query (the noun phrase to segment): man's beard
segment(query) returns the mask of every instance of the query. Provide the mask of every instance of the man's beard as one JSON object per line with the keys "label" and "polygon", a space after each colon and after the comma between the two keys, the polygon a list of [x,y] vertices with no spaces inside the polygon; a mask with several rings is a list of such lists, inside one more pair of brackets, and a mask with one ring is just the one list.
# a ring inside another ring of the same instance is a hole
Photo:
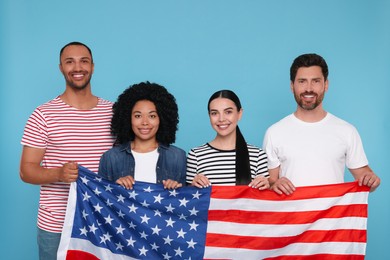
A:
{"label": "man's beard", "polygon": [[84,84],[80,85],[71,80],[69,80],[69,79],[65,77],[66,83],[69,86],[73,89],[78,90],[82,90],[86,88],[90,83],[91,77],[90,77],[86,80]]}
{"label": "man's beard", "polygon": [[[297,103],[302,109],[307,110],[313,110],[319,106],[322,102],[323,101],[325,92],[323,92],[318,95],[317,93],[313,92],[307,92],[301,93],[299,96],[294,90],[294,96]],[[317,98],[315,98],[315,102],[309,103],[305,103],[301,97],[304,95],[313,95]]]}

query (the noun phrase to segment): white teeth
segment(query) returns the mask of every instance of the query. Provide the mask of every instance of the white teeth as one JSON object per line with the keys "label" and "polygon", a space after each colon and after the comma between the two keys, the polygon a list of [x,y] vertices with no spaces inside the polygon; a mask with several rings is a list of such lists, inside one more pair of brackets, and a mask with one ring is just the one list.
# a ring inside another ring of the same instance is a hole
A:
{"label": "white teeth", "polygon": [[148,133],[151,131],[148,129],[140,129],[140,132],[144,134]]}

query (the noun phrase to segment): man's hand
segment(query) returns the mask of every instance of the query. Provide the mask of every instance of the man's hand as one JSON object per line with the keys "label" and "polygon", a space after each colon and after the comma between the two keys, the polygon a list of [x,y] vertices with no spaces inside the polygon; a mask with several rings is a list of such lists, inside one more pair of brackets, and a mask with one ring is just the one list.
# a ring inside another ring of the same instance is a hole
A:
{"label": "man's hand", "polygon": [[59,181],[67,183],[70,183],[76,181],[78,177],[78,164],[75,162],[68,162],[67,164],[66,162],[60,170],[59,175]]}
{"label": "man's hand", "polygon": [[360,168],[354,169],[349,169],[350,171],[358,182],[360,186],[364,185],[370,187],[370,192],[371,192],[375,191],[378,186],[379,186],[381,181],[379,177],[373,172],[369,166],[365,166]]}
{"label": "man's hand", "polygon": [[78,174],[78,164],[75,162],[70,162],[66,163],[60,167],[50,168],[45,168],[41,166],[41,161],[42,161],[46,151],[45,149],[36,148],[25,146],[23,148],[20,165],[20,176],[23,181],[28,183],[40,185],[48,184],[56,182],[63,182],[68,183],[76,181]]}
{"label": "man's hand", "polygon": [[282,194],[290,195],[295,191],[295,187],[291,181],[285,177],[280,177],[282,178],[277,179],[274,184],[270,187],[270,189],[281,195]]}

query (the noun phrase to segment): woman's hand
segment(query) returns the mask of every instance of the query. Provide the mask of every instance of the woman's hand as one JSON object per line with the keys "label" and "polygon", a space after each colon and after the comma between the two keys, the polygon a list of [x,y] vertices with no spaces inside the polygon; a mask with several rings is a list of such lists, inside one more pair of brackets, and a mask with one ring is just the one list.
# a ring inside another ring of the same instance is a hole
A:
{"label": "woman's hand", "polygon": [[182,184],[176,181],[169,179],[167,180],[163,180],[163,183],[164,189],[176,189],[182,187]]}
{"label": "woman's hand", "polygon": [[117,179],[116,183],[127,189],[132,189],[134,184],[135,184],[135,181],[133,177],[129,175],[129,176],[122,177],[118,179]]}
{"label": "woman's hand", "polygon": [[248,186],[261,190],[264,190],[269,188],[270,186],[268,179],[263,176],[259,175],[255,179],[254,178]]}
{"label": "woman's hand", "polygon": [[202,174],[196,174],[191,184],[193,186],[195,186],[199,188],[205,188],[211,186],[211,184],[207,177]]}

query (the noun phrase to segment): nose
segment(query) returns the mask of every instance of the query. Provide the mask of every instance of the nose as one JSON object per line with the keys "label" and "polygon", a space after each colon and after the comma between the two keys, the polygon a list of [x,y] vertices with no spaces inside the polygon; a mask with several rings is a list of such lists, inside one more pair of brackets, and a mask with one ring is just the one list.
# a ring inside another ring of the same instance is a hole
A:
{"label": "nose", "polygon": [[219,116],[219,118],[218,118],[220,122],[224,121],[224,113],[220,113]]}
{"label": "nose", "polygon": [[74,69],[75,71],[79,71],[83,69],[82,68],[81,62],[77,61],[74,63]]}
{"label": "nose", "polygon": [[313,84],[315,83],[311,82],[306,85],[306,90],[309,92],[313,91],[314,87]]}
{"label": "nose", "polygon": [[143,124],[141,125],[148,125],[148,119],[145,117],[143,117],[143,119],[141,123]]}

